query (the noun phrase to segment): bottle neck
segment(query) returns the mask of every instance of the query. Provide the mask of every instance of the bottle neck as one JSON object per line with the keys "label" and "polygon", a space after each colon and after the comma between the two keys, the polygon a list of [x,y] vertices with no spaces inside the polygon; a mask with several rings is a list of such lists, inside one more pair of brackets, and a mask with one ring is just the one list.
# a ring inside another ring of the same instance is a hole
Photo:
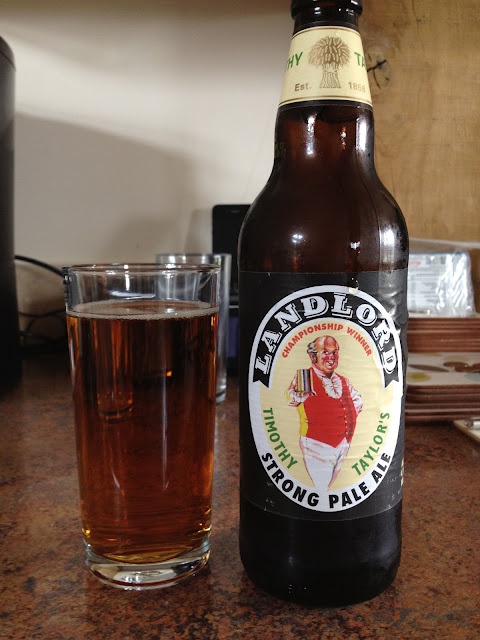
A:
{"label": "bottle neck", "polygon": [[340,25],[352,27],[358,31],[358,18],[361,13],[361,8],[345,1],[326,0],[322,2],[311,3],[307,6],[301,8],[293,13],[294,23],[294,34],[304,29],[314,26],[327,25],[338,26]]}
{"label": "bottle neck", "polygon": [[277,117],[275,139],[275,164],[293,171],[297,169],[305,173],[310,169],[318,172],[319,163],[330,169],[339,165],[357,167],[365,171],[374,170],[374,122],[362,44],[358,32],[358,16],[361,10],[350,3],[336,0],[315,3],[294,13],[295,25],[286,71],[285,81]]}
{"label": "bottle neck", "polygon": [[318,170],[319,162],[333,167],[339,164],[346,165],[356,164],[366,170],[374,168],[374,126],[373,115],[370,109],[335,104],[330,106],[325,105],[300,107],[283,108],[278,111],[275,134],[275,162],[291,168]]}

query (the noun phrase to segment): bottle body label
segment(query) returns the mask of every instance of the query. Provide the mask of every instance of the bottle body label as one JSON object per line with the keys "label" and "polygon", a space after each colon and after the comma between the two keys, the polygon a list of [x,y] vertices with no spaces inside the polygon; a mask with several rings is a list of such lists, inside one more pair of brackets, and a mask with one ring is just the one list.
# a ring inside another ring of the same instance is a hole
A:
{"label": "bottle body label", "polygon": [[367,72],[362,42],[358,31],[349,27],[316,26],[297,32],[292,38],[280,101],[280,106],[293,105],[303,102],[320,101],[346,101],[371,106],[372,104]]}
{"label": "bottle body label", "polygon": [[[402,270],[377,274],[357,274],[360,286],[352,289],[344,275],[241,273],[241,291],[248,292],[248,299],[256,301],[253,313],[247,303],[241,304],[242,376],[248,380],[241,402],[242,492],[246,498],[261,508],[293,517],[321,519],[343,519],[371,515],[392,507],[401,499],[403,458],[404,337],[406,321],[406,273]],[[387,292],[383,300],[378,287]],[[266,304],[261,309],[258,301],[264,299]]]}

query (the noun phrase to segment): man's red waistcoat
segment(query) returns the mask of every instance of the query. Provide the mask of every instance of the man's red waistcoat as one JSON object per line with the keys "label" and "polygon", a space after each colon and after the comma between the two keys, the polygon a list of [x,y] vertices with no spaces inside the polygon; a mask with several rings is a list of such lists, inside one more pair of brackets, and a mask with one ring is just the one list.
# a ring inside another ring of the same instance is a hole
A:
{"label": "man's red waistcoat", "polygon": [[334,447],[338,446],[345,437],[350,443],[355,430],[357,415],[354,404],[348,389],[348,383],[344,377],[339,376],[342,384],[342,393],[339,399],[330,397],[326,392],[321,381],[316,374],[312,371],[313,387],[316,395],[308,398],[303,404],[307,426],[306,436]]}

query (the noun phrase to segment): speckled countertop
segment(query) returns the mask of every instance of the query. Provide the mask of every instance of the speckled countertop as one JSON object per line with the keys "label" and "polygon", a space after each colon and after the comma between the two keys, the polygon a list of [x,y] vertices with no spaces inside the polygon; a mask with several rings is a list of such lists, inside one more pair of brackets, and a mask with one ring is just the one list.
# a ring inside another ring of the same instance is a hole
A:
{"label": "speckled countertop", "polygon": [[480,446],[450,426],[408,426],[406,440],[403,559],[396,581],[385,593],[368,603],[337,609],[306,608],[276,600],[255,588],[244,575],[237,548],[238,490],[237,384],[230,380],[227,400],[218,410],[213,540],[210,564],[202,573],[172,588],[142,593],[125,592],[102,585],[85,570],[79,521],[72,411],[68,367],[65,356],[40,357],[25,363],[23,382],[0,400],[0,638],[16,640],[128,639],[157,640],[273,639],[372,640],[380,639],[473,640],[480,638],[479,540],[480,522]]}

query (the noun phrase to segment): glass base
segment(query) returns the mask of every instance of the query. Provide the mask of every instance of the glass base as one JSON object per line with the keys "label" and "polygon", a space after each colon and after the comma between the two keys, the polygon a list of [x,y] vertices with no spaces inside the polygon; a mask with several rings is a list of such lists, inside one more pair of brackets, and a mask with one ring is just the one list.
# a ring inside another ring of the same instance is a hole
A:
{"label": "glass base", "polygon": [[218,367],[217,371],[216,390],[216,404],[220,404],[224,401],[226,397],[227,385],[227,374],[225,366],[223,366],[221,371]]}
{"label": "glass base", "polygon": [[226,397],[226,390],[222,390],[224,391],[218,391],[216,395],[216,404],[220,404],[223,403]]}
{"label": "glass base", "polygon": [[206,540],[201,547],[197,549],[163,562],[138,564],[118,562],[95,554],[88,546],[86,550],[86,563],[90,571],[103,583],[125,590],[142,590],[157,589],[171,586],[195,574],[207,564],[210,552],[210,541]]}

